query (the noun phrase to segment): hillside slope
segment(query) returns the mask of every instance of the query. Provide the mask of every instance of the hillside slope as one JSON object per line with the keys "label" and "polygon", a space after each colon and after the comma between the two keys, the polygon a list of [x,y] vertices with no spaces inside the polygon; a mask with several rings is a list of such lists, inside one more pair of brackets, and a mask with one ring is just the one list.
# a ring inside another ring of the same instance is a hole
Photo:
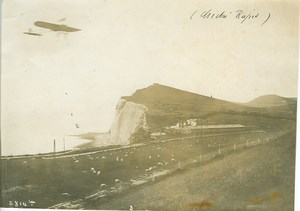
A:
{"label": "hillside slope", "polygon": [[131,96],[122,97],[124,100],[141,104],[146,105],[149,109],[147,113],[147,121],[148,125],[152,128],[158,128],[162,126],[172,125],[179,121],[192,118],[202,118],[209,114],[220,112],[227,112],[231,111],[238,112],[257,112],[260,110],[257,108],[251,108],[246,106],[217,99],[193,93],[158,84],[154,84],[146,88],[138,90]]}
{"label": "hillside slope", "polygon": [[[127,209],[131,204],[134,209],[167,210],[241,210],[293,210],[294,196],[295,152],[295,146],[296,142],[295,131],[292,132],[267,145],[231,154],[223,158],[217,159],[206,164],[190,169],[186,169],[162,180],[143,186],[125,194],[121,195],[116,199],[110,200],[105,203],[101,201],[86,209],[96,207],[100,209]],[[207,202],[206,205],[211,204],[211,207],[202,207],[199,205],[205,205],[203,201]]]}

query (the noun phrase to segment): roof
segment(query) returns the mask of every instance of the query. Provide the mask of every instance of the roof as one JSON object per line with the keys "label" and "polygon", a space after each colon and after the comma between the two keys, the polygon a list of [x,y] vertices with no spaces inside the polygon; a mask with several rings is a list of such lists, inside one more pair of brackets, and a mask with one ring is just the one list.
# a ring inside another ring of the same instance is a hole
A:
{"label": "roof", "polygon": [[224,124],[222,125],[208,125],[188,126],[184,128],[195,129],[216,129],[231,128],[243,128],[246,126],[239,124]]}
{"label": "roof", "polygon": [[150,136],[157,136],[166,135],[166,133],[164,132],[155,132],[150,134],[152,135]]}

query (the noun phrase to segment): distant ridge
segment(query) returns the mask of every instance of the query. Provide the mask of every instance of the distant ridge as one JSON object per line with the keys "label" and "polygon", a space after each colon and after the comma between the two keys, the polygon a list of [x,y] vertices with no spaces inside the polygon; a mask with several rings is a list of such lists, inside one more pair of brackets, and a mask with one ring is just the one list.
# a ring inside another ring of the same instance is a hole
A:
{"label": "distant ridge", "polygon": [[297,102],[297,98],[287,98],[276,95],[264,95],[254,99],[249,102],[244,104],[245,105],[253,107],[268,107],[281,106],[285,106],[289,105],[294,104]]}

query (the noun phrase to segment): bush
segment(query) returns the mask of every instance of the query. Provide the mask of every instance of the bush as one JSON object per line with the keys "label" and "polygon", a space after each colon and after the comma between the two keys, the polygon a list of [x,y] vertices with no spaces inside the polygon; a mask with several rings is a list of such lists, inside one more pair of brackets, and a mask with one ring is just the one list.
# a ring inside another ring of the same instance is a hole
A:
{"label": "bush", "polygon": [[130,143],[134,144],[135,143],[139,143],[146,142],[151,140],[151,137],[150,132],[146,130],[142,127],[141,127],[139,128],[138,128],[136,132],[131,135],[130,139]]}

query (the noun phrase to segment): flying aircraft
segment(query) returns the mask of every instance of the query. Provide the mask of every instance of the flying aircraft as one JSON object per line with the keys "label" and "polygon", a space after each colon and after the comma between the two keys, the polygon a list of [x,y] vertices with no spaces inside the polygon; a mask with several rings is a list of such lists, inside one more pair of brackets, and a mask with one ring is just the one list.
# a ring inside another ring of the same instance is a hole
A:
{"label": "flying aircraft", "polygon": [[48,22],[40,21],[36,21],[35,23],[34,21],[34,25],[38,27],[49,29],[53,31],[68,32],[72,32],[81,31],[81,29],[79,29],[67,26],[68,25],[60,24],[56,24]]}
{"label": "flying aircraft", "polygon": [[[66,33],[71,32],[81,31],[81,29],[75,28],[62,24],[56,24],[48,22],[42,21],[38,21],[34,22],[34,25],[40,28],[52,30],[51,31]],[[35,36],[42,36],[42,33],[32,32],[31,28],[30,30],[29,28],[28,32],[24,32],[24,34]],[[62,19],[58,20],[60,21],[64,21],[66,19],[64,18]]]}

